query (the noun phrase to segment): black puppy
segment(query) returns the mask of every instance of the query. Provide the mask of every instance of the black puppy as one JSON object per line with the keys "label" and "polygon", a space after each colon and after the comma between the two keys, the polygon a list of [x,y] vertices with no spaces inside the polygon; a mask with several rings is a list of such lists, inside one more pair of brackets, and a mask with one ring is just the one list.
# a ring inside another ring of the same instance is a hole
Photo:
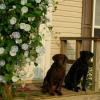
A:
{"label": "black puppy", "polygon": [[64,84],[65,82],[65,86],[64,87],[70,90],[75,90],[73,91],[79,92],[77,91],[81,88],[76,86],[80,83],[81,79],[82,78],[83,78],[82,81],[82,85],[81,83],[82,87],[82,90],[85,91],[86,91],[86,86],[85,88],[86,84],[86,79],[88,71],[89,64],[89,60],[93,57],[93,53],[92,53],[89,51],[81,51],[80,54],[80,59],[79,57],[73,65],[72,65],[68,73],[65,77]]}
{"label": "black puppy", "polygon": [[51,95],[55,95],[55,91],[58,95],[62,95],[61,91],[61,87],[64,80],[65,75],[65,71],[66,67],[65,69],[67,61],[67,57],[65,55],[61,54],[57,54],[55,55],[54,55],[52,59],[54,60],[54,62],[51,66],[47,73],[45,78],[44,79],[43,85],[42,88],[42,92],[45,93],[49,93]]}

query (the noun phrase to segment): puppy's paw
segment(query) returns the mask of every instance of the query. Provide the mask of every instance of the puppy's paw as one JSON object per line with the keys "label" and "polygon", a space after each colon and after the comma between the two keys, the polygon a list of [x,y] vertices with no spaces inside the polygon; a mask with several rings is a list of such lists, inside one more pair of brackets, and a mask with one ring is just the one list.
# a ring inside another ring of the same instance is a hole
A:
{"label": "puppy's paw", "polygon": [[73,89],[75,90],[73,91],[78,92],[80,88],[80,87],[77,87]]}
{"label": "puppy's paw", "polygon": [[82,91],[86,91],[86,89],[84,88],[82,88]]}
{"label": "puppy's paw", "polygon": [[63,94],[60,92],[58,92],[57,95],[61,96]]}
{"label": "puppy's paw", "polygon": [[78,87],[76,88],[79,90],[82,88]]}
{"label": "puppy's paw", "polygon": [[41,91],[43,92],[41,93],[47,93],[48,91],[48,89],[43,87]]}
{"label": "puppy's paw", "polygon": [[74,89],[75,92],[78,92],[78,89]]}
{"label": "puppy's paw", "polygon": [[55,93],[56,91],[57,95],[60,95],[58,96],[62,95],[61,91],[56,90]]}
{"label": "puppy's paw", "polygon": [[73,87],[65,85],[64,88],[65,88],[69,90],[73,90]]}
{"label": "puppy's paw", "polygon": [[50,96],[54,96],[56,94],[52,92],[48,94],[52,95]]}

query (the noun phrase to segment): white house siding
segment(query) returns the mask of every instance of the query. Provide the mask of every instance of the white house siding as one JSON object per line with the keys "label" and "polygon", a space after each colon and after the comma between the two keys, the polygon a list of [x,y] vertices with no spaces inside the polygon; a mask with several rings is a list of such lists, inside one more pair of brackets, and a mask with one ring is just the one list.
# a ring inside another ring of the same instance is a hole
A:
{"label": "white house siding", "polygon": [[[60,53],[60,42],[59,37],[77,37],[81,36],[81,27],[82,11],[82,0],[58,0],[57,10],[54,12],[53,13],[53,21],[52,19],[53,25],[53,29],[51,44],[51,56],[52,56],[57,53]],[[75,58],[75,41],[68,41],[68,45],[67,55],[71,60],[71,58]]]}

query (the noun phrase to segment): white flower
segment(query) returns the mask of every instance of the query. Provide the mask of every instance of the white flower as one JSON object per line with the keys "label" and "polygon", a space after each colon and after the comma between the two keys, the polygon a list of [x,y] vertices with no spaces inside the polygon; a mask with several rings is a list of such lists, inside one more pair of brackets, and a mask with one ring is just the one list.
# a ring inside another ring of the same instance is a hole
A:
{"label": "white flower", "polygon": [[17,39],[15,40],[16,44],[21,44],[22,43],[22,39]]}
{"label": "white flower", "polygon": [[38,64],[41,63],[41,57],[39,55],[36,59],[36,63]]}
{"label": "white flower", "polygon": [[16,10],[16,6],[15,5],[12,6],[14,10],[15,8]]}
{"label": "white flower", "polygon": [[14,9],[9,9],[9,11],[12,11]]}
{"label": "white flower", "polygon": [[22,80],[26,79],[25,78],[26,72],[21,70],[19,73],[19,78]]}
{"label": "white flower", "polygon": [[0,9],[3,9],[1,10],[6,9],[6,5],[4,4],[0,4]]}
{"label": "white flower", "polygon": [[16,56],[16,52],[14,51],[10,51],[10,55],[12,56]]}
{"label": "white flower", "polygon": [[6,83],[6,82],[5,78],[3,81],[2,79],[2,83]]}
{"label": "white flower", "polygon": [[13,82],[17,82],[19,79],[17,76],[13,76],[12,79]]}
{"label": "white flower", "polygon": [[19,46],[15,45],[11,47],[11,51],[14,52],[18,52],[18,47]]}
{"label": "white flower", "polygon": [[30,22],[35,20],[35,17],[28,17],[28,21]]}
{"label": "white flower", "polygon": [[0,47],[0,54],[3,54],[5,50],[3,47]]}
{"label": "white flower", "polygon": [[16,24],[17,19],[14,17],[13,16],[10,20],[10,24],[12,25]]}
{"label": "white flower", "polygon": [[3,80],[4,76],[0,75],[0,82]]}
{"label": "white flower", "polygon": [[43,47],[38,46],[37,48],[36,46],[36,52],[39,54],[43,54],[45,52],[45,48]]}
{"label": "white flower", "polygon": [[[31,39],[35,38],[35,37],[34,33],[31,33],[30,36],[30,38],[33,38]],[[31,40],[30,41],[31,43]]]}
{"label": "white flower", "polygon": [[28,50],[29,45],[25,43],[23,44],[22,45],[22,49],[24,50]]}
{"label": "white flower", "polygon": [[20,23],[20,29],[24,29],[26,25],[25,23]]}
{"label": "white flower", "polygon": [[26,31],[30,31],[31,30],[31,26],[29,24],[21,23],[20,24],[20,29],[22,29]]}
{"label": "white flower", "polygon": [[13,32],[12,35],[14,38],[20,38],[20,33],[18,32]]}
{"label": "white flower", "polygon": [[21,8],[22,16],[23,14],[28,12],[28,8],[25,6],[24,6]]}
{"label": "white flower", "polygon": [[32,61],[31,60],[30,65],[35,66],[34,62]]}
{"label": "white flower", "polygon": [[0,75],[0,82],[5,83],[6,83],[4,76]]}
{"label": "white flower", "polygon": [[0,75],[0,81],[1,83],[4,78],[4,76]]}
{"label": "white flower", "polygon": [[12,56],[16,56],[16,54],[18,51],[18,47],[19,46],[15,45],[11,47],[10,54]]}
{"label": "white flower", "polygon": [[27,0],[21,0],[21,5],[25,5],[27,2]]}
{"label": "white flower", "polygon": [[42,1],[40,0],[35,0],[36,3],[40,3]]}
{"label": "white flower", "polygon": [[25,51],[24,54],[25,57],[28,57],[29,52],[27,51]]}
{"label": "white flower", "polygon": [[4,39],[3,36],[0,36],[0,39],[3,40]]}
{"label": "white flower", "polygon": [[0,60],[0,66],[4,66],[5,64],[5,60]]}
{"label": "white flower", "polygon": [[31,26],[28,24],[26,24],[25,27],[24,31],[25,30],[26,31],[30,31],[31,30]]}
{"label": "white flower", "polygon": [[28,63],[31,62],[30,58],[26,58],[26,62]]}

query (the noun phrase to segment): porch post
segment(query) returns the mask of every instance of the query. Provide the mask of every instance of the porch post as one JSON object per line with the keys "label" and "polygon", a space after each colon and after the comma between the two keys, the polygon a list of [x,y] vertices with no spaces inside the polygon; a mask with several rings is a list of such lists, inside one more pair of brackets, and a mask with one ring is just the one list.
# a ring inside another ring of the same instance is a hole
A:
{"label": "porch post", "polygon": [[93,74],[94,78],[94,88],[95,92],[98,92],[100,89],[100,40],[96,40],[98,41],[94,41],[94,65],[95,65],[93,70],[94,72],[94,76]]}

